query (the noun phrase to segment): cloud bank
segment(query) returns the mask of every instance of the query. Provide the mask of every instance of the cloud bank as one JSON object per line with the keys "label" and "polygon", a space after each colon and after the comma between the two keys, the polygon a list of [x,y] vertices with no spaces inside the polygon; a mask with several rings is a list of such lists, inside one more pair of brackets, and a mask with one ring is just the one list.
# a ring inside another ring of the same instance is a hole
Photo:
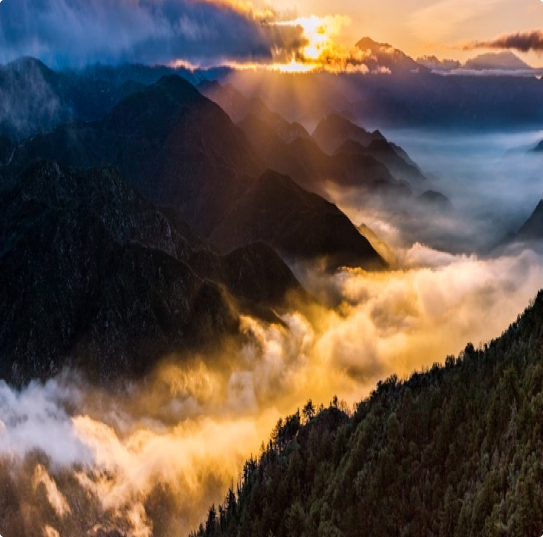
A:
{"label": "cloud bank", "polygon": [[167,63],[180,58],[205,65],[225,60],[265,60],[289,56],[305,44],[302,28],[295,26],[280,26],[265,24],[263,17],[274,14],[253,12],[249,4],[195,0],[4,0],[0,5],[0,61],[5,63],[23,55],[36,57],[53,66],[81,66],[91,62],[122,62]]}
{"label": "cloud bank", "polygon": [[533,30],[535,31],[517,33],[500,36],[492,40],[482,41],[474,41],[464,46],[465,50],[482,49],[509,49],[527,53],[532,51],[540,53],[543,52],[543,31],[539,30]]}
{"label": "cloud bank", "polygon": [[43,385],[36,382],[19,392],[0,382],[0,480],[4,491],[0,499],[0,526],[9,537],[73,535],[163,537],[187,534],[201,522],[210,503],[221,501],[228,486],[235,487],[244,460],[267,439],[277,419],[303,405],[308,398],[327,404],[335,393],[350,404],[361,399],[379,380],[394,372],[402,376],[459,352],[469,340],[477,344],[499,334],[533,298],[543,279],[543,258],[529,249],[491,259],[443,253],[418,244],[399,253],[402,268],[382,275],[350,270],[310,282],[311,290],[340,297],[338,307],[328,308],[320,306],[284,315],[282,326],[244,317],[245,344],[235,352],[233,346],[219,356],[197,356],[185,363],[169,359],[144,382],[130,384],[114,394],[90,386],[69,371]]}

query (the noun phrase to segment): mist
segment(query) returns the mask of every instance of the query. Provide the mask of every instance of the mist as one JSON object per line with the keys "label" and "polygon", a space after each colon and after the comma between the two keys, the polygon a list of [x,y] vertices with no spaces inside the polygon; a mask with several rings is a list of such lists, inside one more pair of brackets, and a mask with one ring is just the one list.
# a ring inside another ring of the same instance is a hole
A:
{"label": "mist", "polygon": [[156,371],[144,381],[128,383],[115,393],[99,390],[69,370],[45,384],[34,382],[20,392],[0,383],[0,477],[5,493],[0,502],[0,526],[7,537],[35,535],[113,534],[145,536],[182,535],[197,527],[210,504],[221,502],[228,487],[235,488],[244,460],[265,442],[278,418],[299,408],[308,399],[327,405],[335,394],[350,406],[369,393],[377,381],[394,373],[403,378],[461,351],[469,340],[479,345],[502,333],[536,294],[543,278],[543,258],[529,249],[487,260],[474,255],[452,255],[418,244],[397,253],[403,268],[379,274],[350,269],[333,275],[308,271],[304,283],[325,302],[332,295],[340,300],[335,307],[313,306],[283,315],[281,324],[270,324],[247,316],[242,320],[246,341],[240,351],[229,350],[215,357],[197,356],[186,362],[168,356]]}
{"label": "mist", "polygon": [[[419,166],[429,180],[412,185],[414,195],[408,200],[388,199],[384,204],[367,203],[367,197],[355,190],[348,191],[330,188],[328,192],[330,199],[339,205],[357,225],[365,224],[387,243],[396,247],[408,247],[418,241],[440,250],[458,253],[474,253],[487,256],[510,240],[532,213],[543,196],[540,175],[542,156],[529,152],[543,137],[543,131],[495,132],[396,130],[383,129],[383,133],[388,139],[401,146]],[[452,208],[446,211],[439,207],[421,206],[416,198],[428,190],[440,192],[450,200]],[[377,126],[363,125],[372,131]]]}

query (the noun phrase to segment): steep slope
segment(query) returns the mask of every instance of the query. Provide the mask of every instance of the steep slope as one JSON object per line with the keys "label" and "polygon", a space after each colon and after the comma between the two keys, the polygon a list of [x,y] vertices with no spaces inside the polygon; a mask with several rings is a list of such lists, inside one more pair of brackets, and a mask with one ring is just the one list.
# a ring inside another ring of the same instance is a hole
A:
{"label": "steep slope", "polygon": [[117,166],[130,183],[141,193],[155,203],[177,208],[190,225],[204,235],[209,234],[228,207],[248,185],[250,175],[256,175],[264,169],[241,132],[233,125],[227,115],[216,105],[201,95],[191,84],[176,76],[170,76],[162,79],[156,84],[123,100],[102,120],[98,122],[62,126],[52,133],[35,137],[16,152],[14,166],[25,166],[27,162],[40,158],[58,161],[79,168],[108,165]]}
{"label": "steep slope", "polygon": [[233,536],[240,535],[379,537],[386,535],[406,535],[452,537],[474,535],[538,536],[543,526],[543,431],[540,421],[543,405],[543,292],[531,307],[498,339],[478,351],[470,344],[458,358],[448,357],[444,368],[436,365],[426,372],[414,374],[408,381],[401,382],[394,376],[378,384],[370,397],[359,404],[352,417],[347,416],[336,402],[318,413],[310,406],[278,423],[265,450],[258,460],[252,459],[245,464],[237,495],[231,490],[218,512],[213,506],[206,522],[195,535]]}
{"label": "steep slope", "polygon": [[421,194],[417,199],[421,206],[427,210],[441,214],[447,214],[453,210],[453,206],[450,200],[446,196],[439,192],[431,190],[428,190]]}
{"label": "steep slope", "polygon": [[535,152],[543,152],[543,140],[532,150]]}
{"label": "steep slope", "polygon": [[250,114],[239,125],[261,158],[270,168],[289,175],[302,187],[325,196],[328,184],[332,183],[344,187],[356,187],[364,190],[369,194],[386,194],[409,195],[411,190],[407,184],[396,180],[385,166],[372,155],[362,154],[326,155],[311,138],[299,138],[288,144],[284,142],[266,122]]}
{"label": "steep slope", "polygon": [[90,78],[74,71],[56,72],[50,69],[38,60],[31,58],[22,58],[6,65],[0,65],[0,135],[6,135],[15,140],[19,140],[52,130],[60,124],[75,120],[98,120],[110,111],[116,103],[138,89],[137,84],[116,84],[102,78]]}
{"label": "steep slope", "polygon": [[518,241],[528,242],[543,239],[543,200],[541,200],[532,214],[519,230],[514,239]]}
{"label": "steep slope", "polygon": [[245,119],[248,115],[253,115],[263,121],[267,122],[273,130],[284,142],[289,143],[298,138],[309,138],[309,134],[305,128],[300,124],[296,122],[291,123],[286,120],[280,115],[270,110],[261,99],[257,98],[248,99],[238,90],[231,84],[220,85],[218,82],[210,82],[206,81],[198,85],[198,89],[207,97],[218,104],[230,117],[234,123],[238,123]]}
{"label": "steep slope", "polygon": [[258,241],[262,241],[270,245],[287,259],[300,258],[308,260],[323,259],[328,268],[334,269],[340,266],[359,266],[369,269],[385,268],[385,263],[368,242],[354,227],[346,216],[335,206],[316,195],[307,192],[294,183],[290,177],[271,171],[266,171],[233,207],[211,237],[211,241],[225,253],[241,245]]}
{"label": "steep slope", "polygon": [[[176,76],[161,79],[159,83],[133,95],[122,101],[101,122],[79,123],[63,126],[48,134],[37,136],[18,148],[9,169],[13,176],[27,164],[37,158],[53,159],[80,168],[109,165],[117,166],[131,185],[153,203],[175,209],[202,237],[225,236],[226,231],[218,229],[229,213],[245,196],[255,179],[265,168],[243,132],[234,125],[223,110],[203,96],[189,83]],[[372,159],[356,156],[357,165],[346,167],[342,159],[336,159],[346,183],[360,181],[360,169],[372,171],[368,175],[374,186],[402,190],[404,186],[394,180],[383,166]],[[314,243],[323,242],[319,235],[322,229],[307,226],[303,233]],[[295,148],[295,144],[306,142],[325,158],[329,159],[309,140],[298,139],[289,146],[274,134],[283,146]],[[299,153],[305,164],[318,170],[320,163],[311,161],[316,155]],[[253,212],[254,221],[245,220],[245,224],[249,229],[258,225],[258,214]],[[233,248],[249,244],[230,239],[224,242]],[[291,256],[307,258],[307,252],[289,249]],[[237,236],[252,237],[250,229]],[[358,233],[350,222],[350,235]],[[333,243],[325,241],[332,249],[330,253],[335,253]],[[349,221],[343,215],[345,227]],[[290,200],[284,199],[281,203],[288,204]],[[277,221],[276,226],[282,226],[283,222]],[[270,206],[270,214],[276,209]],[[270,202],[263,200],[264,206]]]}
{"label": "steep slope", "polygon": [[257,303],[261,313],[269,306],[284,307],[288,293],[304,293],[290,271],[271,249],[253,245],[225,258],[218,256],[177,219],[173,219],[135,193],[117,172],[109,168],[80,172],[46,163],[37,163],[26,171],[14,189],[0,196],[0,278],[5,284],[0,287],[0,378],[19,384],[33,378],[48,378],[67,364],[82,368],[92,379],[109,382],[121,375],[140,375],[146,373],[158,359],[170,352],[180,353],[220,341],[221,336],[237,333],[238,308]]}
{"label": "steep slope", "polygon": [[327,153],[331,154],[335,153],[342,144],[349,140],[355,141],[365,147],[369,146],[374,141],[385,140],[384,136],[377,130],[371,133],[349,121],[345,118],[337,114],[330,114],[320,121],[312,135],[312,139],[318,144],[321,149]]}
{"label": "steep slope", "polygon": [[412,182],[415,184],[426,179],[418,167],[399,146],[389,142],[385,139],[372,141],[366,148],[358,142],[349,139],[340,146],[335,153],[337,155],[366,155],[374,158],[381,163],[386,166],[395,177]]}

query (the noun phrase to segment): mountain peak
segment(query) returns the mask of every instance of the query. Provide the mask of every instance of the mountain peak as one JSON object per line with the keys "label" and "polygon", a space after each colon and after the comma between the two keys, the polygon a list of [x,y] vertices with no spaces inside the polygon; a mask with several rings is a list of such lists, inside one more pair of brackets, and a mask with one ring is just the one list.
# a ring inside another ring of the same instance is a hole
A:
{"label": "mountain peak", "polygon": [[510,70],[515,71],[530,70],[533,68],[522,60],[511,51],[503,51],[499,52],[493,52],[482,54],[467,61],[464,68],[476,70]]}
{"label": "mountain peak", "polygon": [[419,64],[412,58],[400,50],[387,43],[379,43],[369,37],[364,37],[356,43],[356,47],[362,51],[370,51],[371,55],[365,60],[365,64],[367,65],[371,72],[381,73],[382,72],[388,72],[392,74],[398,74],[412,72],[427,72],[427,68]]}
{"label": "mountain peak", "polygon": [[363,49],[371,49],[371,50],[379,48],[394,48],[390,44],[386,43],[380,43],[367,36],[365,36],[356,43],[356,47]]}
{"label": "mountain peak", "polygon": [[543,199],[539,201],[539,202],[536,208],[529,218],[516,234],[516,239],[522,241],[530,241],[543,239]]}

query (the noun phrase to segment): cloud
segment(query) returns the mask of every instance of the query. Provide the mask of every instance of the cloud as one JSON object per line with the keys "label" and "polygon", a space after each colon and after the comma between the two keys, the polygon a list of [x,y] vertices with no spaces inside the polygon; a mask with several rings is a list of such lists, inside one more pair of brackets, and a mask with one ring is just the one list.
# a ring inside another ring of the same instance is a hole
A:
{"label": "cloud", "polygon": [[402,376],[459,352],[468,341],[483,342],[501,333],[534,296],[543,278],[543,258],[529,249],[485,260],[475,255],[453,255],[418,244],[398,253],[402,268],[388,273],[376,274],[352,270],[333,275],[320,274],[322,291],[341,296],[336,308],[317,306],[282,316],[282,326],[247,317],[243,319],[244,345],[227,348],[222,356],[193,357],[192,361],[180,363],[169,359],[143,383],[132,383],[113,394],[88,385],[69,372],[44,385],[35,382],[20,393],[0,383],[0,480],[14,505],[0,516],[0,527],[9,527],[11,537],[35,534],[57,535],[115,533],[145,537],[186,534],[198,525],[210,504],[221,500],[227,487],[235,485],[244,460],[267,439],[278,417],[299,407],[309,398],[327,404],[335,393],[350,403],[360,400],[379,380],[394,372]]}
{"label": "cloud", "polygon": [[271,61],[273,57],[291,53],[305,43],[301,28],[289,26],[282,28],[263,24],[263,16],[273,14],[253,12],[250,4],[196,0],[6,0],[0,4],[0,61],[5,63],[23,55],[36,57],[53,66],[81,66],[91,62],[113,62],[134,61],[146,63],[166,63],[180,58],[205,65],[214,64],[225,59],[245,60],[254,59]]}
{"label": "cloud", "polygon": [[543,31],[538,30],[511,34],[501,36],[491,40],[483,41],[474,41],[469,43],[464,46],[464,50],[483,49],[510,49],[522,52],[543,52]]}

